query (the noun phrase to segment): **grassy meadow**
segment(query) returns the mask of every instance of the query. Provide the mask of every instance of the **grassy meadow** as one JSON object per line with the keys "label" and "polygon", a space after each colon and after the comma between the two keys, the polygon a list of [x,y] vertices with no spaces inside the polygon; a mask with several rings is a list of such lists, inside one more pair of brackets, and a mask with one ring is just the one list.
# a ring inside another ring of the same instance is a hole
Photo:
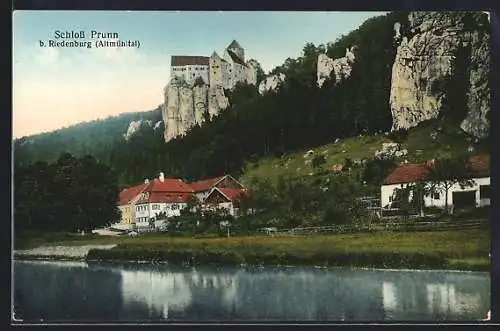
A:
{"label": "grassy meadow", "polygon": [[[118,244],[115,248],[108,250],[91,250],[87,259],[98,260],[128,260],[132,261],[143,260],[198,264],[209,263],[234,264],[295,265],[345,266],[360,267],[477,270],[489,271],[490,234],[488,230],[459,230],[454,231],[379,233],[369,233],[301,236],[258,236],[214,238],[172,237],[157,235],[147,235],[136,237],[86,237],[46,240],[44,245]],[[24,248],[32,246],[28,242]]]}

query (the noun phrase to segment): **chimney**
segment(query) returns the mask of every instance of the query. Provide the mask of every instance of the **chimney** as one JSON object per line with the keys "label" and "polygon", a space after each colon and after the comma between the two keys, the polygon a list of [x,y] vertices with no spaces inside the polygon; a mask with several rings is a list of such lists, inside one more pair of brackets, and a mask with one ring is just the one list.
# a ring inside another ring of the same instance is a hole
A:
{"label": "chimney", "polygon": [[159,177],[160,182],[164,182],[164,173],[162,172],[160,172]]}
{"label": "chimney", "polygon": [[148,184],[149,183],[149,179],[146,178],[144,181],[145,184]]}

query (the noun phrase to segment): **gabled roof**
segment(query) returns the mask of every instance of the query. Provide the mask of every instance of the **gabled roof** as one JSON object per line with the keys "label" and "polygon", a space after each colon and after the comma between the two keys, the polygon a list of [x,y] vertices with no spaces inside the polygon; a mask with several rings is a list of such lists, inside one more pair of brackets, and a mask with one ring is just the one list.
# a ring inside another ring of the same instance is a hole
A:
{"label": "gabled roof", "polygon": [[219,177],[202,180],[191,183],[189,185],[194,192],[201,192],[209,190],[220,181],[226,177],[227,176],[221,176]]}
{"label": "gabled roof", "polygon": [[235,40],[233,40],[227,47],[227,49],[235,48],[239,48],[242,49],[241,45]]}
{"label": "gabled roof", "polygon": [[220,182],[226,178],[229,178],[239,185],[240,187],[244,187],[238,181],[231,176],[229,175],[223,175],[225,176],[221,176],[213,178],[197,181],[189,184],[189,185],[196,193],[201,192],[207,191],[211,189]]}
{"label": "gabled roof", "polygon": [[227,51],[231,58],[234,62],[239,64],[243,66],[247,66],[246,65],[243,61],[243,60],[238,57],[234,52],[228,49]]}
{"label": "gabled roof", "polygon": [[[397,184],[415,182],[421,180],[425,180],[427,175],[427,169],[426,163],[414,164],[409,163],[405,164],[401,164],[384,180],[383,185]],[[490,176],[490,155],[480,155],[478,156],[469,157],[469,167],[472,176]]]}
{"label": "gabled roof", "polygon": [[140,193],[146,193],[146,195],[138,200],[137,204],[152,202],[185,202],[194,191],[185,183],[180,179],[164,178],[163,182],[157,178],[147,184],[147,187]]}
{"label": "gabled roof", "polygon": [[245,189],[241,189],[221,188],[216,188],[216,190],[220,191],[229,201],[233,201],[237,200],[240,196],[249,194],[248,193]]}
{"label": "gabled roof", "polygon": [[427,173],[427,169],[425,164],[416,164],[408,163],[406,164],[402,164],[399,166],[384,180],[383,185],[387,185],[405,183],[413,182],[425,179]]}
{"label": "gabled roof", "polygon": [[149,184],[144,183],[132,187],[123,189],[119,194],[119,200],[118,204],[121,205],[119,206],[129,204],[131,200],[144,191]]}
{"label": "gabled roof", "polygon": [[175,193],[192,193],[194,192],[192,188],[180,179],[164,178],[163,182],[157,178],[148,184],[147,188],[143,191],[145,192],[154,193],[152,192]]}
{"label": "gabled roof", "polygon": [[209,65],[209,57],[201,56],[172,56],[171,59],[171,66],[176,66],[195,65]]}
{"label": "gabled roof", "polygon": [[215,187],[210,193],[207,197],[206,199],[216,192],[220,193],[223,197],[227,199],[228,202],[233,202],[237,201],[240,196],[244,195],[248,195],[248,192],[244,189],[221,188],[219,188]]}

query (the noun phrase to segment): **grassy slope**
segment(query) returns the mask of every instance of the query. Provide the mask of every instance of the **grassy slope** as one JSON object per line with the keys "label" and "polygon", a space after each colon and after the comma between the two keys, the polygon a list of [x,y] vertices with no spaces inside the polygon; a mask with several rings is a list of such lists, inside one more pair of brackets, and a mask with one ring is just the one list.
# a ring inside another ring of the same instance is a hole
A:
{"label": "grassy slope", "polygon": [[[489,154],[489,149],[486,143],[474,144],[475,150],[471,153],[467,153],[467,147],[472,144],[466,141],[466,136],[455,127],[435,122],[428,122],[409,130],[407,139],[402,144],[402,148],[406,148],[408,152],[406,159],[410,162],[420,162],[434,158],[464,155]],[[266,158],[255,164],[248,164],[245,173],[240,179],[243,183],[248,183],[252,177],[265,178],[275,183],[279,175],[294,178],[306,177],[312,170],[311,164],[306,166],[304,156],[309,148],[285,155],[280,158]],[[327,168],[335,164],[343,163],[346,157],[352,159],[373,158],[376,150],[380,149],[383,143],[392,141],[384,135],[368,135],[366,136],[343,139],[338,142],[312,148],[317,153],[322,153],[326,151],[326,157],[327,161],[323,168]],[[442,131],[435,140],[431,138],[431,133],[438,126],[442,127]]]}

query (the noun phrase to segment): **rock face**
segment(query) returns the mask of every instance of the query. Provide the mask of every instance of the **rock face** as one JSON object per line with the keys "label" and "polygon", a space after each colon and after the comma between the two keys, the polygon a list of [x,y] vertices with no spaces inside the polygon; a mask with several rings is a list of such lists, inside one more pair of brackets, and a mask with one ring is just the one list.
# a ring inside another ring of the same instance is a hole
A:
{"label": "rock face", "polygon": [[392,80],[390,98],[390,104],[393,120],[392,130],[407,129],[415,126],[423,121],[435,118],[439,115],[442,100],[444,96],[444,91],[436,91],[434,87],[452,74],[453,61],[457,52],[466,49],[470,56],[469,81],[469,90],[467,97],[468,114],[460,125],[463,130],[477,137],[486,137],[489,133],[489,123],[487,115],[491,107],[489,80],[490,66],[490,38],[488,17],[483,13],[453,12],[412,12],[408,18],[409,23],[407,35],[400,33],[401,24],[396,23],[394,27],[395,41],[399,43],[394,64],[392,68]]}
{"label": "rock face", "polygon": [[143,125],[151,126],[152,124],[152,122],[151,121],[147,121],[137,120],[138,121],[133,121],[130,123],[126,133],[123,135],[125,140],[129,140],[140,128]]}
{"label": "rock face", "polygon": [[201,125],[204,121],[206,114],[211,117],[215,116],[223,109],[227,108],[229,104],[228,98],[225,96],[223,88],[219,86],[210,87],[206,85],[190,86],[180,79],[174,79],[164,88],[164,97],[165,101],[163,106],[162,113],[163,121],[165,126],[164,137],[166,142],[178,136],[184,135],[193,125]]}
{"label": "rock face", "polygon": [[258,89],[260,94],[264,94],[265,92],[275,90],[284,82],[285,78],[286,78],[284,74],[280,73],[280,74],[271,75],[267,77],[261,82],[260,83]]}
{"label": "rock face", "polygon": [[339,83],[343,79],[350,77],[352,70],[352,66],[355,62],[354,47],[346,48],[346,52],[345,56],[337,59],[333,59],[329,57],[325,54],[321,54],[318,56],[317,67],[317,83],[319,87],[322,87],[325,81],[330,78],[333,72],[335,79],[335,84]]}

